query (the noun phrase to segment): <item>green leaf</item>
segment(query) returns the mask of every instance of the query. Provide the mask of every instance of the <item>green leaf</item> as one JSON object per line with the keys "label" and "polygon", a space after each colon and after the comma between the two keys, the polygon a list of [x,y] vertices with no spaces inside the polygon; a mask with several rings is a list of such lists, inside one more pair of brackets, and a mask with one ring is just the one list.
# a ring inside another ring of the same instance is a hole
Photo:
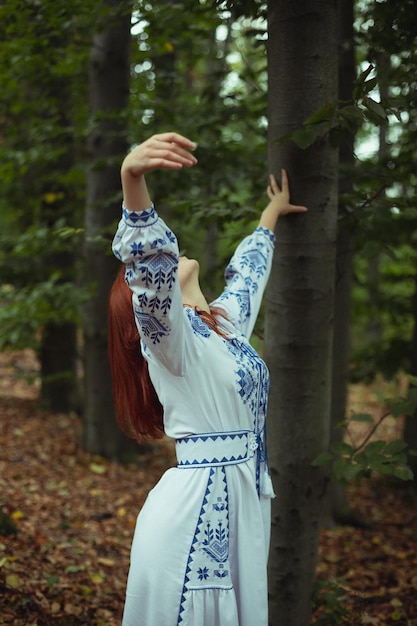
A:
{"label": "green leaf", "polygon": [[93,473],[101,475],[101,474],[105,474],[108,470],[107,466],[92,462],[89,466],[90,471],[94,472]]}
{"label": "green leaf", "polygon": [[342,127],[352,131],[356,131],[362,124],[364,119],[363,112],[358,106],[352,105],[348,105],[341,108],[338,112],[338,116]]}
{"label": "green leaf", "polygon": [[336,442],[331,445],[331,450],[337,454],[342,455],[346,455],[351,456],[353,453],[353,447],[345,442]]}
{"label": "green leaf", "polygon": [[398,467],[393,470],[393,474],[395,477],[405,481],[414,479],[414,475],[412,471],[409,467],[405,466],[401,467]]}
{"label": "green leaf", "polygon": [[373,113],[371,114],[373,114],[381,119],[381,121],[387,121],[387,115],[386,111],[381,104],[374,100],[368,96],[368,97],[364,98],[364,104],[367,109]]}
{"label": "green leaf", "polygon": [[345,465],[342,458],[338,457],[333,464],[332,471],[332,472],[334,476],[337,480],[344,480],[345,470]]}
{"label": "green leaf", "polygon": [[350,417],[351,422],[352,421],[366,423],[374,423],[374,420],[371,414],[367,413],[360,413],[356,414],[352,414]]}
{"label": "green leaf", "polygon": [[374,78],[364,81],[361,86],[363,94],[367,94],[371,91],[377,86],[378,82],[378,77],[374,77]]}
{"label": "green leaf", "polygon": [[393,417],[398,417],[405,414],[409,416],[413,415],[417,408],[417,394],[415,388],[411,389],[407,398],[403,399],[395,399],[390,406],[390,410]]}
{"label": "green leaf", "polygon": [[357,78],[355,82],[355,86],[353,94],[356,101],[358,99],[364,94],[362,93],[367,93],[364,87],[367,78],[374,68],[374,66],[370,64]]}
{"label": "green leaf", "polygon": [[406,377],[408,381],[409,381],[411,385],[416,386],[417,386],[417,376],[414,376],[410,374],[407,374]]}
{"label": "green leaf", "polygon": [[317,136],[316,132],[310,127],[305,127],[292,132],[289,137],[301,148],[304,149],[310,146],[316,140]]}
{"label": "green leaf", "polygon": [[386,444],[384,451],[384,454],[389,455],[396,455],[403,451],[408,447],[406,443],[402,440],[395,440]]}
{"label": "green leaf", "polygon": [[343,470],[343,478],[348,482],[349,482],[353,480],[358,477],[358,476],[363,470],[363,469],[359,464],[355,463],[353,463],[349,460],[347,460],[344,465]]}
{"label": "green leaf", "polygon": [[383,475],[392,475],[395,467],[392,463],[379,455],[369,457],[369,465],[372,470]]}
{"label": "green leaf", "polygon": [[333,119],[338,107],[339,103],[337,102],[332,102],[315,112],[306,120],[305,124],[306,126],[316,124],[327,122]]}
{"label": "green leaf", "polygon": [[381,453],[384,449],[386,445],[386,442],[381,440],[377,440],[379,441],[374,441],[367,444],[363,452],[364,452],[368,459],[372,458],[372,457]]}
{"label": "green leaf", "polygon": [[355,82],[358,84],[363,85],[365,82],[370,73],[373,71],[374,67],[371,63],[366,69],[362,71],[360,75],[357,78]]}
{"label": "green leaf", "polygon": [[82,566],[70,565],[65,568],[65,572],[68,573],[76,573],[84,570],[84,567]]}
{"label": "green leaf", "polygon": [[333,460],[333,455],[328,452],[324,452],[319,455],[312,461],[311,465],[316,467],[325,465]]}

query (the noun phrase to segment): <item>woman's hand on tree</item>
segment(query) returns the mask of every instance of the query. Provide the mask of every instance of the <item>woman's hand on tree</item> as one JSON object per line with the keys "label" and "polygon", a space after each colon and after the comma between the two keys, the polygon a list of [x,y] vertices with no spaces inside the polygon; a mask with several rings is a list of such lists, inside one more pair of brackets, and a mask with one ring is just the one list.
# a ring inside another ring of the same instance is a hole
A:
{"label": "woman's hand on tree", "polygon": [[308,207],[291,204],[290,199],[289,187],[287,174],[285,169],[283,169],[281,175],[281,188],[278,184],[275,177],[271,174],[270,177],[270,183],[267,188],[267,194],[269,199],[269,203],[262,214],[259,225],[268,228],[273,231],[279,217],[291,213],[305,213]]}
{"label": "woman's hand on tree", "polygon": [[281,189],[279,186],[274,175],[270,174],[270,183],[267,188],[267,194],[270,201],[269,206],[277,212],[278,216],[290,213],[304,213],[308,209],[304,206],[294,205],[290,203],[290,197],[288,179],[287,174],[285,169],[283,169],[281,175]]}

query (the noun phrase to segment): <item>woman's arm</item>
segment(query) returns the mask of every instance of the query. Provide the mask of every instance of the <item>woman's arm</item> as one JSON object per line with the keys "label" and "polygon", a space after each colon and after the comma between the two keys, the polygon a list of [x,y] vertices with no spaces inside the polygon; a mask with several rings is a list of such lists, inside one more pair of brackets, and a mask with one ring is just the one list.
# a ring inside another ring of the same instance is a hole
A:
{"label": "woman's arm", "polygon": [[262,214],[257,228],[254,233],[243,240],[236,250],[225,272],[226,286],[221,296],[214,301],[211,306],[223,309],[234,326],[249,337],[253,329],[260,307],[264,290],[270,273],[275,238],[273,233],[279,216],[291,213],[303,213],[307,211],[307,207],[290,205],[287,172],[282,169],[282,191],[274,176],[270,175],[270,184],[267,189],[269,203]]}
{"label": "woman's arm", "polygon": [[121,167],[121,177],[125,207],[131,211],[139,211],[149,209],[151,202],[145,179],[145,173],[155,169],[165,169],[178,170],[184,167],[191,167],[197,163],[197,159],[189,152],[197,146],[184,136],[173,132],[169,132],[153,136],[139,145],[126,156]]}
{"label": "woman's arm", "polygon": [[281,190],[275,178],[271,173],[270,178],[270,184],[267,189],[267,194],[270,201],[261,216],[258,226],[274,231],[278,219],[281,215],[285,215],[289,213],[303,213],[307,211],[307,208],[303,206],[297,206],[290,203],[290,198],[288,180],[287,174],[285,169],[283,169],[281,174],[282,180],[282,187]]}
{"label": "woman's arm", "polygon": [[113,241],[113,251],[117,258],[126,265],[125,279],[133,294],[132,300],[134,315],[147,357],[156,359],[178,375],[182,374],[189,345],[184,320],[182,298],[178,276],[178,244],[175,236],[154,209],[145,181],[145,173],[157,168],[174,169],[195,165],[196,159],[188,152],[194,145],[191,141],[175,133],[166,133],[159,135],[155,135],[138,146],[126,157],[122,165],[121,174],[124,199],[124,207],[118,229]]}

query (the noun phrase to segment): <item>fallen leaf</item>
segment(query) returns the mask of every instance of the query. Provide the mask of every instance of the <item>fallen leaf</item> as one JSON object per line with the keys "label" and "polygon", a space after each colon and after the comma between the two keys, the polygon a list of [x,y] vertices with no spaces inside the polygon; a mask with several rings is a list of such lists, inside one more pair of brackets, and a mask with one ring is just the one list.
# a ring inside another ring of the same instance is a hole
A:
{"label": "fallen leaf", "polygon": [[11,573],[6,575],[6,584],[10,587],[14,588],[18,588],[20,585],[20,581],[21,583],[19,576],[15,573]]}
{"label": "fallen leaf", "polygon": [[107,471],[107,467],[103,465],[100,465],[96,463],[90,463],[89,468],[93,473],[101,475],[101,474],[105,474]]}

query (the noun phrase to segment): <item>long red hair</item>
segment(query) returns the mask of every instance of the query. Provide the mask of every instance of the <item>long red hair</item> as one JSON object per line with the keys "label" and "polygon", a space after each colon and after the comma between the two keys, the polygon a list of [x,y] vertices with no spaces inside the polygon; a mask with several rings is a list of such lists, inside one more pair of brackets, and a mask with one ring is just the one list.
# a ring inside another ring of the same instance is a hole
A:
{"label": "long red hair", "polygon": [[[113,387],[113,395],[117,419],[121,429],[126,435],[139,441],[145,438],[160,438],[164,436],[163,421],[163,409],[150,379],[147,363],[142,354],[140,344],[140,337],[135,321],[132,303],[132,293],[125,281],[125,268],[122,264],[110,291],[108,321],[108,348]],[[196,308],[198,313],[207,324],[216,332],[226,338],[226,334],[219,328],[215,316],[226,317],[221,310],[212,310],[213,315]]]}
{"label": "long red hair", "polygon": [[108,350],[113,386],[113,395],[117,419],[122,430],[126,435],[139,441],[143,438],[160,438],[164,435],[162,418],[163,410],[149,376],[147,363],[141,352],[139,334],[135,321],[132,303],[132,293],[124,278],[124,265],[117,274],[110,293],[109,304]]}

